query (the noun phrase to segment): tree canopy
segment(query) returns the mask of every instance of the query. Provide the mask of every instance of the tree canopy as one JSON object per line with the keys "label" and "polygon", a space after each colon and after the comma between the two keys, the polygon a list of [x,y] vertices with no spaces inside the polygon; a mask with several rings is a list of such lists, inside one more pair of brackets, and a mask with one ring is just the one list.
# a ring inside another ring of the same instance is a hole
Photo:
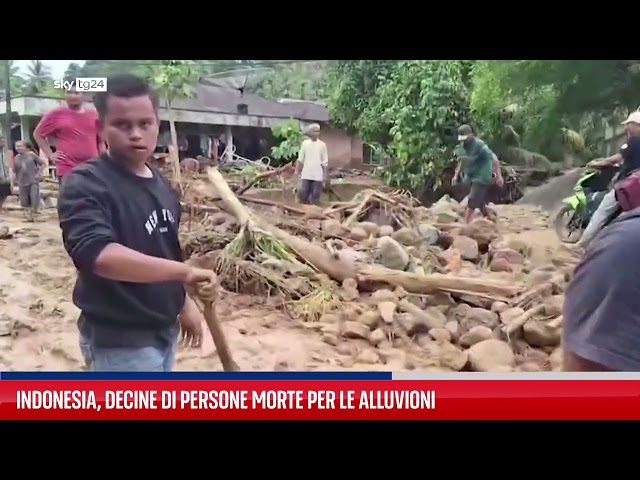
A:
{"label": "tree canopy", "polygon": [[[361,137],[363,141],[389,162],[383,173],[389,183],[405,187],[414,187],[431,178],[431,185],[436,186],[442,170],[453,164],[457,144],[455,128],[462,123],[470,123],[506,162],[527,163],[533,160],[562,161],[570,155],[583,161],[596,155],[606,127],[617,124],[621,117],[640,106],[640,60],[356,60],[324,61],[250,60],[198,60],[193,62],[194,72],[181,88],[202,78],[218,79],[235,76],[246,78],[235,87],[270,98],[284,97],[324,101],[328,106],[333,123]],[[134,72],[149,77],[149,73],[164,68],[155,60],[88,60],[84,65],[70,64],[65,77],[84,76],[104,76],[124,72]],[[48,71],[34,62],[28,75],[20,77],[12,69],[12,88],[24,92],[41,91]]]}
{"label": "tree canopy", "polygon": [[635,60],[375,60],[331,61],[325,77],[325,92],[333,122],[359,133],[365,142],[373,145],[392,160],[383,172],[391,183],[411,187],[424,182],[430,176],[437,185],[440,171],[452,163],[456,144],[454,126],[470,122],[496,151],[508,160],[526,162],[539,157],[561,162],[568,154],[586,157],[595,155],[606,125],[615,124],[624,115],[640,106],[640,62]]}

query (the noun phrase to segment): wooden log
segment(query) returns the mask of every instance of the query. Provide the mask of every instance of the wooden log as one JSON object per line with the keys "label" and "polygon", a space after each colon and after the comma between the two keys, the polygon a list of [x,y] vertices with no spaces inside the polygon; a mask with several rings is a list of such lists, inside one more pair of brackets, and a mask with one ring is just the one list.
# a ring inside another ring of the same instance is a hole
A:
{"label": "wooden log", "polygon": [[303,238],[292,235],[270,224],[251,212],[248,208],[244,206],[230,188],[218,170],[214,168],[210,168],[206,171],[210,179],[222,201],[241,224],[246,225],[250,231],[258,228],[281,240],[301,258],[321,272],[340,282],[348,278],[356,278],[355,264],[341,259],[336,259],[323,247],[314,244]]}
{"label": "wooden log", "polygon": [[516,295],[524,289],[520,286],[481,279],[448,276],[439,274],[423,275],[393,270],[377,265],[364,264],[348,261],[343,258],[336,259],[330,251],[303,238],[295,236],[283,231],[263,220],[245,207],[231,190],[225,180],[216,168],[208,168],[207,173],[222,201],[236,218],[250,230],[256,227],[273,235],[288,245],[290,249],[312,266],[340,283],[348,278],[354,278],[362,289],[375,288],[376,283],[402,287],[406,292],[427,294],[439,291],[481,295],[491,299],[503,301]]}

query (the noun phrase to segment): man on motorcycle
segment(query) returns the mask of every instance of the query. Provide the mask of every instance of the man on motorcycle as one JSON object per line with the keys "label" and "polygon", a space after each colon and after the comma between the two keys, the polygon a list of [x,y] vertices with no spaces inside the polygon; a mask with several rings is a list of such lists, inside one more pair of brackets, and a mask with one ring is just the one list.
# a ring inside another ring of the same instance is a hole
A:
{"label": "man on motorcycle", "polygon": [[[623,123],[627,136],[627,142],[621,146],[620,152],[608,158],[595,160],[590,162],[589,166],[599,168],[618,164],[622,164],[620,171],[616,179],[618,181],[626,177],[636,170],[640,169],[640,112],[637,111],[630,114],[628,118]],[[590,243],[597,234],[606,224],[617,211],[619,206],[615,196],[615,190],[613,189],[607,193],[594,213],[577,246],[584,247]]]}
{"label": "man on motorcycle", "polygon": [[458,130],[458,140],[462,142],[465,157],[459,160],[452,182],[453,186],[459,181],[461,176],[463,181],[470,184],[470,191],[468,197],[468,204],[465,214],[465,221],[469,223],[476,208],[485,217],[493,220],[493,215],[486,207],[488,199],[488,194],[494,179],[498,187],[502,187],[504,183],[498,158],[488,146],[481,140],[475,137],[472,128],[468,125],[461,125]]}

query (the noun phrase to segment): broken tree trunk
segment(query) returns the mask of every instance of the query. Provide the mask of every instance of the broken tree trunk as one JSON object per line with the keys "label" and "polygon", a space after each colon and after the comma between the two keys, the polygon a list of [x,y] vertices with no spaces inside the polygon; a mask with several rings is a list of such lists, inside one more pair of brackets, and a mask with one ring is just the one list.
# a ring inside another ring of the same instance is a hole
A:
{"label": "broken tree trunk", "polygon": [[258,228],[285,242],[296,254],[318,270],[341,282],[348,278],[355,278],[356,274],[355,265],[351,262],[335,258],[325,249],[306,240],[283,231],[259,218],[243,205],[229,187],[227,183],[218,170],[210,167],[207,172],[209,178],[223,202],[241,224],[246,225],[249,230]]}
{"label": "broken tree trunk", "polygon": [[362,287],[370,283],[370,288],[375,288],[375,284],[383,284],[401,287],[408,293],[421,294],[430,294],[439,291],[462,294],[474,295],[498,301],[503,301],[518,294],[522,290],[521,286],[490,281],[482,278],[470,278],[438,274],[423,275],[391,269],[378,265],[358,264],[358,282]]}
{"label": "broken tree trunk", "polygon": [[222,201],[241,224],[246,225],[249,230],[257,228],[282,240],[293,251],[306,262],[340,283],[348,278],[354,278],[362,289],[376,288],[376,284],[383,284],[401,287],[409,293],[427,294],[439,291],[476,295],[503,301],[518,294],[522,290],[521,286],[488,281],[481,279],[447,276],[438,274],[428,275],[421,275],[389,269],[378,265],[363,264],[345,260],[344,258],[336,259],[330,251],[303,238],[295,236],[283,231],[261,219],[241,203],[217,169],[209,167],[207,174]]}

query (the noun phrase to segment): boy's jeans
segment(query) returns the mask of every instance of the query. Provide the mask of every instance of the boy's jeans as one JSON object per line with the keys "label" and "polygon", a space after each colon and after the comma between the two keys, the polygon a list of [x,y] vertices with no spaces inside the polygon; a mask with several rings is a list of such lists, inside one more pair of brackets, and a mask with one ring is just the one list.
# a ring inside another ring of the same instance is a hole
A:
{"label": "boy's jeans", "polygon": [[171,371],[174,364],[178,338],[169,348],[161,349],[153,347],[131,348],[98,348],[91,346],[87,338],[80,335],[80,348],[86,364],[90,371],[109,371],[126,372],[135,371],[144,372]]}

